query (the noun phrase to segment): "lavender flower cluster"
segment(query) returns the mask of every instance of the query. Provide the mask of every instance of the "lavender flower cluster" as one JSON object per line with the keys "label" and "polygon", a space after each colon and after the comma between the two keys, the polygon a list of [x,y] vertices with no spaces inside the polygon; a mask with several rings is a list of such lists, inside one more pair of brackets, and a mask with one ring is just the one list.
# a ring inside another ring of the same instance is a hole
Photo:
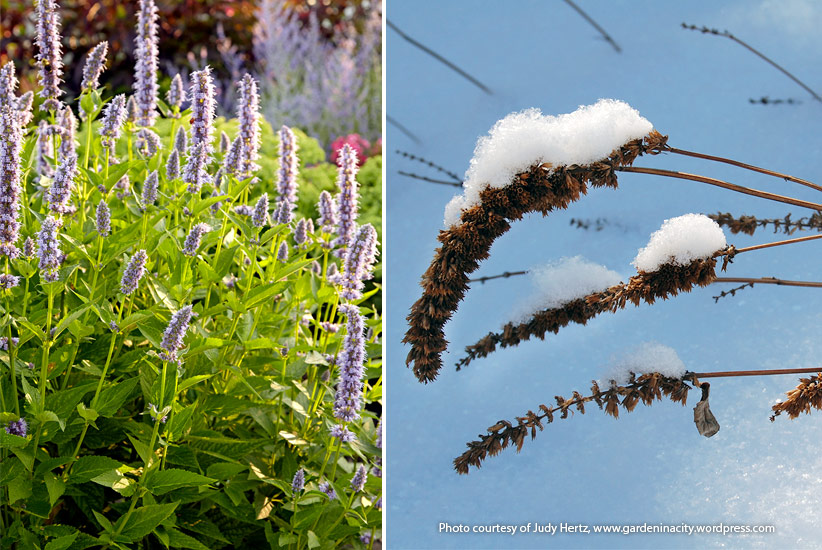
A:
{"label": "lavender flower cluster", "polygon": [[154,0],[139,0],[139,10],[135,48],[136,63],[135,68],[135,104],[137,112],[135,121],[138,126],[147,127],[153,126],[157,113],[158,85],[157,81],[158,61],[159,52],[158,47],[157,24],[158,14]]}

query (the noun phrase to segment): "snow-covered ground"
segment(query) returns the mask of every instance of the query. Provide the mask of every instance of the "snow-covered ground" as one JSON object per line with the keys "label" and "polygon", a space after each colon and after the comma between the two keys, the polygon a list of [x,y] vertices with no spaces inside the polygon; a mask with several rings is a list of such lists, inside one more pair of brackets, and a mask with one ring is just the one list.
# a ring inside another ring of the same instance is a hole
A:
{"label": "snow-covered ground", "polygon": [[[703,438],[694,427],[692,409],[700,395],[693,391],[686,407],[665,401],[612,418],[593,407],[550,425],[518,453],[510,447],[466,476],[456,475],[451,461],[499,419],[512,419],[577,389],[585,396],[591,380],[603,378],[610,368],[655,354],[671,368],[698,371],[811,367],[822,363],[822,290],[759,285],[713,303],[712,297],[736,285],[716,284],[668,300],[600,315],[585,326],[575,325],[474,361],[458,373],[452,366],[465,347],[511,320],[518,303],[533,301],[534,287],[527,276],[474,283],[445,331],[450,344],[439,379],[423,386],[405,366],[405,315],[420,294],[419,279],[433,256],[446,205],[462,190],[411,180],[395,173],[399,169],[439,177],[435,172],[392,153],[396,148],[418,154],[472,179],[479,168],[470,164],[479,138],[507,115],[536,107],[546,120],[608,97],[626,102],[667,136],[672,146],[733,158],[822,183],[822,106],[794,83],[729,39],[680,29],[682,21],[730,30],[791,70],[815,89],[822,89],[822,4],[804,0],[665,3],[580,2],[624,49],[619,55],[564,2],[439,2],[388,2],[387,16],[397,26],[457,64],[495,90],[490,97],[387,29],[387,113],[421,138],[418,145],[389,124],[387,138],[386,346],[387,548],[589,548],[816,547],[822,531],[815,513],[822,505],[822,411],[790,421],[785,415],[770,423],[770,407],[798,383],[799,375],[711,380],[711,408],[723,428],[713,438]],[[639,174],[619,173],[619,190],[595,189],[565,211],[527,216],[496,242],[475,276],[527,269],[579,256],[628,278],[635,272],[631,263],[664,221],[690,213],[728,212],[766,217],[807,216],[812,212],[695,183]],[[728,268],[727,276],[822,280],[822,241],[740,254]],[[726,165],[668,154],[638,158],[636,165],[701,174],[813,202],[822,202],[822,193]],[[774,525],[774,534],[632,534],[534,533],[535,524]],[[528,525],[532,533],[451,533],[443,526]],[[724,230],[727,243],[742,247],[786,238],[767,229],[751,237]],[[798,98],[800,105],[753,105],[748,98]],[[570,226],[570,219],[606,219],[600,232]],[[717,234],[707,230],[707,249],[718,244]]]}

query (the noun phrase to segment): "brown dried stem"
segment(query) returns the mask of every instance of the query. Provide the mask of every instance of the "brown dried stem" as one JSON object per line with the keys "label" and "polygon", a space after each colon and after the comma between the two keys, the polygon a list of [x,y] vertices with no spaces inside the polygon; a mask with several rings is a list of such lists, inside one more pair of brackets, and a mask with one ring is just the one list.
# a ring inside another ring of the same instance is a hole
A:
{"label": "brown dried stem", "polygon": [[731,232],[735,234],[741,233],[753,235],[758,227],[774,226],[774,233],[781,231],[786,234],[790,235],[799,230],[814,229],[818,231],[822,231],[822,212],[817,212],[809,217],[802,217],[795,221],[791,219],[791,213],[787,214],[784,218],[762,219],[749,215],[743,215],[738,218],[729,213],[724,213],[720,212],[716,214],[710,214],[707,216],[717,222],[720,226],[728,227]]}
{"label": "brown dried stem", "polygon": [[810,368],[775,369],[761,370],[731,371],[701,372],[703,373],[687,373],[697,379],[706,378],[728,377],[757,376],[783,375],[790,374],[813,373],[822,371],[819,366]]}
{"label": "brown dried stem", "polygon": [[511,184],[502,188],[486,188],[480,194],[480,203],[462,212],[459,224],[440,232],[438,239],[442,245],[436,252],[431,264],[422,279],[423,294],[413,306],[408,317],[409,328],[402,342],[412,344],[406,363],[413,366],[414,373],[421,382],[427,383],[435,379],[442,365],[441,354],[447,347],[443,327],[453,314],[468,288],[468,275],[478,268],[479,262],[487,258],[492,243],[510,228],[510,222],[521,219],[525,213],[540,212],[545,215],[558,208],[563,209],[586,193],[589,187],[617,187],[616,168],[630,165],[638,156],[651,151],[658,151],[668,138],[653,130],[644,140],[632,140],[610,154],[608,159],[585,166],[554,167],[546,164],[536,165],[515,177]]}
{"label": "brown dried stem", "polygon": [[479,282],[483,284],[487,281],[502,278],[507,278],[515,276],[524,275],[528,273],[527,269],[522,271],[510,272],[506,271],[501,274],[490,276],[485,276],[476,278],[468,279],[468,282]]}
{"label": "brown dried stem", "polygon": [[475,359],[486,356],[496,350],[497,346],[504,348],[514,346],[535,336],[543,340],[548,332],[557,333],[562,328],[571,323],[586,324],[589,320],[606,311],[615,312],[626,307],[628,301],[636,306],[643,302],[652,304],[658,299],[666,299],[676,295],[680,292],[688,292],[697,285],[703,287],[712,283],[716,276],[715,272],[716,262],[714,258],[695,260],[684,266],[665,264],[657,271],[648,273],[641,271],[630,279],[628,283],[615,285],[601,292],[593,293],[583,298],[573,300],[558,308],[545,309],[535,314],[527,321],[520,323],[509,323],[504,326],[502,331],[497,333],[492,332],[477,342],[465,348],[466,356],[457,361],[457,371]]}
{"label": "brown dried stem", "polygon": [[591,17],[571,0],[564,0],[571,7],[590,24],[594,27],[611,46],[615,49],[617,53],[621,53],[622,49],[608,33]]}
{"label": "brown dried stem", "polygon": [[450,181],[442,180],[431,178],[413,173],[403,171],[399,170],[398,173],[400,175],[412,178],[418,180],[437,184],[446,185],[456,187],[462,187],[462,184]]}
{"label": "brown dried stem", "polygon": [[615,167],[614,170],[618,171],[648,174],[695,181],[715,186],[764,199],[793,205],[818,211],[822,209],[822,204],[814,203],[771,193],[734,184],[717,179],[704,176],[675,171],[651,168],[635,167],[625,166],[627,167]]}
{"label": "brown dried stem", "polygon": [[744,283],[753,285],[754,284],[769,284],[787,286],[818,288],[822,288],[822,282],[808,281],[796,281],[779,279],[771,277],[757,278],[731,277],[718,277],[713,281],[716,283]]}
{"label": "brown dried stem", "polygon": [[454,460],[454,467],[459,474],[467,474],[471,466],[479,468],[483,460],[489,456],[494,456],[513,443],[520,452],[529,432],[532,440],[536,437],[537,429],[544,430],[543,422],[551,423],[556,412],[564,419],[576,409],[584,415],[585,403],[593,401],[608,414],[618,419],[620,405],[629,413],[640,403],[650,405],[664,396],[676,403],[686,404],[688,391],[692,388],[686,382],[696,383],[695,379],[687,374],[683,379],[670,378],[657,373],[644,374],[638,377],[632,373],[628,384],[622,386],[614,383],[606,390],[601,390],[596,381],[592,382],[591,395],[584,397],[575,391],[572,398],[567,400],[561,396],[555,396],[557,407],[549,407],[543,404],[539,406],[540,415],[529,410],[524,417],[516,417],[517,425],[503,419],[488,428],[485,435],[479,434],[479,440],[468,443],[468,450]]}

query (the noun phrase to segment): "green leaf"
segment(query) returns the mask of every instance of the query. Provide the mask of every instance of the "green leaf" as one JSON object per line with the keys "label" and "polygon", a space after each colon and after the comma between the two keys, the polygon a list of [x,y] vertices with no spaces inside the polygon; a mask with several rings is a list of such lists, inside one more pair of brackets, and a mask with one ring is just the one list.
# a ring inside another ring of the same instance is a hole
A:
{"label": "green leaf", "polygon": [[45,341],[45,333],[37,326],[28,321],[28,319],[20,317],[16,319],[17,323],[21,325],[35,335],[39,339],[41,343]]}
{"label": "green leaf", "polygon": [[45,483],[49,496],[50,505],[53,506],[56,502],[63,494],[65,490],[65,484],[61,478],[49,472],[44,478]]}
{"label": "green leaf", "polygon": [[53,540],[46,544],[44,550],[66,550],[72,545],[79,535],[79,530],[77,532],[57,538]]}
{"label": "green leaf", "polygon": [[32,493],[32,481],[26,477],[18,477],[10,482],[8,485],[9,503],[12,504],[19,500],[28,498]]}
{"label": "green leaf", "polygon": [[318,548],[321,544],[319,539],[313,531],[309,530],[307,534],[308,545],[309,549]]}
{"label": "green leaf", "polygon": [[77,410],[80,416],[89,423],[94,423],[99,415],[97,411],[92,408],[87,408],[82,402],[77,404]]}
{"label": "green leaf", "polygon": [[214,269],[218,277],[221,279],[226,276],[233,264],[235,254],[239,247],[240,246],[234,246],[230,248],[226,248],[222,250],[214,263]]}
{"label": "green leaf", "polygon": [[73,462],[75,459],[71,457],[56,457],[40,461],[34,473],[38,477],[50,472],[55,468]]}
{"label": "green leaf", "polygon": [[39,413],[34,417],[43,425],[46,425],[47,423],[52,422],[58,423],[62,431],[65,431],[65,421],[61,419],[52,411],[45,410]]}
{"label": "green leaf", "polygon": [[145,537],[150,533],[167,518],[172,515],[178,504],[176,501],[175,503],[150,505],[135,509],[132,514],[128,517],[128,522],[123,524],[126,517],[125,515],[120,518],[114,526],[115,532],[122,528],[120,535],[114,540],[128,542],[135,542]]}
{"label": "green leaf", "polygon": [[35,414],[43,410],[43,404],[41,400],[41,396],[39,391],[31,386],[26,378],[22,376],[21,380],[26,402],[30,404]]}
{"label": "green leaf", "polygon": [[90,481],[105,486],[114,490],[126,497],[130,496],[134,493],[136,482],[130,478],[126,477],[118,470],[110,470],[105,473],[95,477]]}
{"label": "green leaf", "polygon": [[219,480],[227,480],[239,473],[248,469],[247,465],[222,462],[218,462],[209,466],[207,470],[207,474],[209,477],[213,477]]}
{"label": "green leaf", "polygon": [[148,444],[130,435],[127,435],[134,448],[137,452],[144,464],[149,464],[151,461],[153,456]]}
{"label": "green leaf", "polygon": [[177,440],[181,438],[183,433],[190,427],[192,416],[197,407],[196,403],[184,408],[179,412],[173,415],[170,420],[167,429],[167,433],[171,434],[172,440]]}
{"label": "green leaf", "polygon": [[282,281],[277,283],[271,283],[258,286],[252,289],[245,298],[245,308],[250,309],[284,290],[286,286]]}
{"label": "green leaf", "polygon": [[209,375],[199,375],[193,376],[181,382],[178,389],[178,394],[184,391],[190,387],[210,378],[215,375],[211,374]]}
{"label": "green leaf", "polygon": [[167,532],[169,536],[169,543],[174,548],[183,548],[195,550],[211,550],[210,548],[204,545],[196,539],[175,529],[169,529]]}
{"label": "green leaf", "polygon": [[179,469],[167,469],[165,470],[155,470],[148,473],[144,485],[152,494],[161,495],[182,487],[190,487],[205,486],[217,480],[190,471]]}
{"label": "green leaf", "polygon": [[0,429],[0,448],[20,448],[25,447],[28,443],[28,439],[19,436],[6,433],[5,429]]}
{"label": "green leaf", "polygon": [[67,329],[71,322],[77,319],[84,314],[89,309],[90,305],[86,305],[79,308],[74,311],[69,315],[60,321],[55,329],[55,334],[52,338],[56,340],[63,330]]}
{"label": "green leaf", "polygon": [[20,476],[24,472],[25,468],[21,461],[15,457],[12,457],[0,462],[0,487],[4,486],[14,479]]}
{"label": "green leaf", "polygon": [[100,456],[84,456],[77,460],[69,477],[70,483],[84,483],[102,474],[121,467],[122,463],[108,457]]}
{"label": "green leaf", "polygon": [[122,382],[116,383],[102,392],[99,397],[95,409],[100,416],[107,417],[114,415],[122,406],[139,382],[139,377],[133,377]]}

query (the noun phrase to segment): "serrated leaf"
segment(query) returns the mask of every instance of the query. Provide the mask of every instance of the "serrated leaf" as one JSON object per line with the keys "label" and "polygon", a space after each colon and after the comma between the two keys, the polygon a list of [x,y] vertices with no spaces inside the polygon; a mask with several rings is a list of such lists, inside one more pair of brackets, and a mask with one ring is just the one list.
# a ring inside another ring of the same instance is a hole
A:
{"label": "serrated leaf", "polygon": [[58,423],[62,431],[65,431],[65,421],[61,419],[52,411],[47,410],[39,413],[34,417],[43,425],[46,425],[47,423],[52,422]]}
{"label": "serrated leaf", "polygon": [[11,457],[0,463],[0,487],[4,486],[14,479],[20,476],[24,472],[25,468],[21,461],[15,457]]}
{"label": "serrated leaf", "polygon": [[65,550],[69,548],[74,542],[80,534],[79,532],[75,532],[75,533],[56,538],[46,544],[44,550]]}
{"label": "serrated leaf", "polygon": [[174,548],[182,548],[196,550],[211,550],[210,548],[204,545],[196,539],[175,529],[169,529],[167,532],[169,540],[169,544]]}
{"label": "serrated leaf", "polygon": [[0,448],[20,448],[25,447],[28,443],[28,439],[15,435],[6,433],[5,429],[0,429]]}
{"label": "serrated leaf", "polygon": [[172,515],[178,504],[178,503],[148,505],[134,510],[132,514],[128,517],[128,522],[124,524],[125,515],[120,518],[114,526],[115,532],[122,528],[121,532],[115,540],[126,542],[136,542],[149,534],[168,517]]}
{"label": "serrated leaf", "polygon": [[127,497],[133,495],[135,488],[135,482],[131,479],[125,476],[118,470],[110,470],[105,473],[95,477],[90,481],[108,487]]}
{"label": "serrated leaf", "polygon": [[32,493],[32,481],[26,477],[19,477],[9,482],[8,487],[9,503],[13,504],[19,500],[28,498]]}
{"label": "serrated leaf", "polygon": [[308,545],[309,549],[317,548],[317,547],[321,546],[320,540],[317,536],[313,531],[309,530],[307,533],[307,537]]}
{"label": "serrated leaf", "polygon": [[246,297],[244,304],[245,308],[250,309],[263,302],[269,299],[275,295],[283,291],[286,287],[285,283],[280,282],[278,283],[274,283],[264,284],[256,287],[251,290]]}
{"label": "serrated leaf", "polygon": [[65,490],[65,484],[62,479],[51,473],[49,473],[44,476],[45,483],[49,496],[50,505],[53,507],[56,502],[63,494]]}
{"label": "serrated leaf", "polygon": [[102,474],[121,467],[122,463],[108,457],[100,456],[84,456],[77,460],[73,468],[69,477],[69,483],[84,483]]}
{"label": "serrated leaf", "polygon": [[133,377],[124,381],[117,383],[106,389],[101,393],[97,401],[95,409],[100,416],[107,417],[114,415],[121,407],[139,382],[139,377]]}
{"label": "serrated leaf", "polygon": [[147,475],[144,485],[153,495],[161,495],[182,487],[189,487],[206,486],[217,480],[190,471],[179,469],[168,469],[164,470],[154,470]]}
{"label": "serrated leaf", "polygon": [[26,378],[22,376],[21,380],[26,402],[30,404],[35,414],[43,410],[43,406],[40,393],[37,389],[31,386]]}
{"label": "serrated leaf", "polygon": [[89,423],[94,423],[99,415],[95,409],[87,408],[82,402],[77,404],[77,408],[78,414],[85,420]]}

